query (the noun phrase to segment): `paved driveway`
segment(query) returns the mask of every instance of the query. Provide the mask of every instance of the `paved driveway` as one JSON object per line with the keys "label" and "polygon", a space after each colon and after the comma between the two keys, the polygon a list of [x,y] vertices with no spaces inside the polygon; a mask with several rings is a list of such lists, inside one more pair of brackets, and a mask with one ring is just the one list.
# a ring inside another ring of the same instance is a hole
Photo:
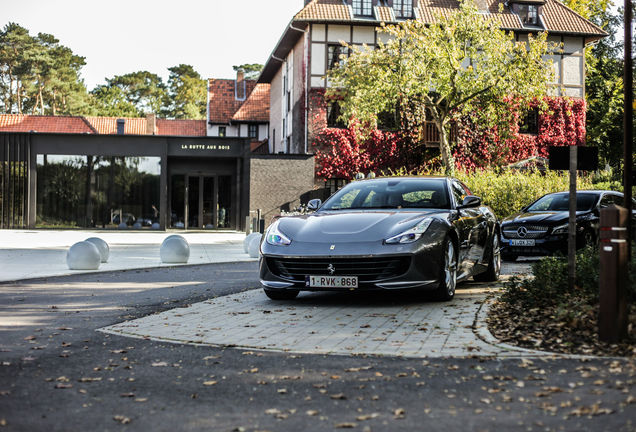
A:
{"label": "paved driveway", "polygon": [[[289,301],[274,301],[267,298],[260,289],[221,297],[106,327],[99,331],[117,335],[179,343],[318,354],[403,356],[408,357],[440,357],[509,356],[542,355],[537,351],[529,351],[498,343],[488,332],[485,323],[487,299],[501,287],[501,283],[493,284],[464,283],[460,286],[453,301],[440,303],[420,294],[387,292],[371,293],[302,293],[297,299]],[[522,264],[507,267],[508,274],[527,270]]]}

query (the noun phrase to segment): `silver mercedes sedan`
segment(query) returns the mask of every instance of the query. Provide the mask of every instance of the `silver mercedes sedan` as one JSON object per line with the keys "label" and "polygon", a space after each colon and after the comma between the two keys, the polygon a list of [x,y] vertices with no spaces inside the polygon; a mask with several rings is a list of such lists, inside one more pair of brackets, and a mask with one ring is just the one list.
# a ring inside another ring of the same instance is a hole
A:
{"label": "silver mercedes sedan", "polygon": [[439,300],[452,300],[457,283],[471,277],[480,281],[493,281],[498,279],[500,270],[499,224],[493,212],[459,180],[446,177],[390,177],[352,182],[341,189],[324,202],[314,200],[308,204],[316,212],[305,215],[279,218],[270,225],[261,242],[260,279],[266,295],[275,300],[294,299],[301,290],[313,291],[326,290],[381,290],[420,289],[433,291]]}

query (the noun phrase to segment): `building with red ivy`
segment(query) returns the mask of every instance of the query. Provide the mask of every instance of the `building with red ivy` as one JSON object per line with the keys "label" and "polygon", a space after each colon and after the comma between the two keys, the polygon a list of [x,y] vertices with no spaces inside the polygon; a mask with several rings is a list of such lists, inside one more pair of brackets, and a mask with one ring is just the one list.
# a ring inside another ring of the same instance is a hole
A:
{"label": "building with red ivy", "polygon": [[[459,2],[455,0],[305,0],[305,5],[292,19],[274,48],[257,82],[270,84],[270,147],[273,152],[298,153],[310,153],[317,137],[327,129],[344,127],[338,121],[338,102],[326,102],[323,95],[329,84],[325,78],[326,72],[338,62],[343,51],[342,43],[374,46],[388,36],[379,29],[382,23],[398,23],[404,20],[416,19],[428,23],[433,22],[434,17],[459,7]],[[562,137],[555,137],[544,125],[555,124],[554,120],[529,116],[529,124],[521,125],[520,142],[515,144],[525,156],[548,141],[570,140],[574,136],[579,138],[582,124],[584,141],[585,47],[607,35],[602,29],[582,17],[557,0],[487,0],[475,2],[480,12],[498,19],[502,29],[513,32],[519,42],[527,40],[529,34],[547,31],[549,41],[563,44],[563,52],[549,56],[554,66],[554,82],[550,83],[552,97],[568,97],[575,101],[573,110],[566,107],[558,111],[583,113],[572,125],[572,131],[560,122]],[[427,145],[438,146],[438,133],[434,128],[426,133]],[[473,133],[462,147],[474,145],[476,138]],[[560,102],[552,105],[563,106]]]}

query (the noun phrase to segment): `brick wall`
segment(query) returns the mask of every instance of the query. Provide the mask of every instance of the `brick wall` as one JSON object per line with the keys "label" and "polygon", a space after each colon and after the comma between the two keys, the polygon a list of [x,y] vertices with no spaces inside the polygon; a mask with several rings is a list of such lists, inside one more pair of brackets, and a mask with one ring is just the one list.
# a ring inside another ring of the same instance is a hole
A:
{"label": "brick wall", "polygon": [[267,226],[273,216],[279,215],[281,210],[291,210],[299,205],[301,196],[314,189],[314,155],[252,155],[250,162],[250,211],[261,210]]}

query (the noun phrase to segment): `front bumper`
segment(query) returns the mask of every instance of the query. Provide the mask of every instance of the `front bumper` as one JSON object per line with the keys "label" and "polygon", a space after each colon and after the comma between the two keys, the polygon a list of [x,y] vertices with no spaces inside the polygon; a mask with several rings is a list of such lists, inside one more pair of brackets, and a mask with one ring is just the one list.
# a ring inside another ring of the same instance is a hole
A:
{"label": "front bumper", "polygon": [[[385,290],[414,289],[431,290],[438,287],[442,273],[443,259],[443,249],[441,244],[432,242],[419,244],[412,247],[402,247],[397,253],[351,254],[352,250],[348,248],[342,248],[345,254],[315,255],[310,253],[299,255],[270,253],[275,247],[265,248],[260,260],[260,281],[264,288],[271,289],[286,289],[310,291],[336,291],[351,290],[351,288],[317,288],[305,286],[305,276],[311,275],[326,276],[330,275],[327,270],[329,263],[337,269],[333,276],[358,276],[359,282],[356,290]],[[302,267],[307,269],[304,274],[302,269],[291,272],[281,271],[280,263],[293,262],[297,268]],[[395,270],[385,272],[380,266],[387,262],[400,263],[394,265]],[[395,246],[381,246],[386,249],[399,249]],[[355,263],[361,263],[357,271]]]}
{"label": "front bumper", "polygon": [[[548,235],[542,238],[534,239],[536,245],[532,246],[511,246],[511,239],[503,237],[501,239],[501,253],[505,255],[528,256],[542,256],[551,255],[559,253],[565,255],[568,253],[568,238],[567,234],[560,234],[556,235]],[[581,247],[583,240],[581,236],[577,235],[577,249]]]}

